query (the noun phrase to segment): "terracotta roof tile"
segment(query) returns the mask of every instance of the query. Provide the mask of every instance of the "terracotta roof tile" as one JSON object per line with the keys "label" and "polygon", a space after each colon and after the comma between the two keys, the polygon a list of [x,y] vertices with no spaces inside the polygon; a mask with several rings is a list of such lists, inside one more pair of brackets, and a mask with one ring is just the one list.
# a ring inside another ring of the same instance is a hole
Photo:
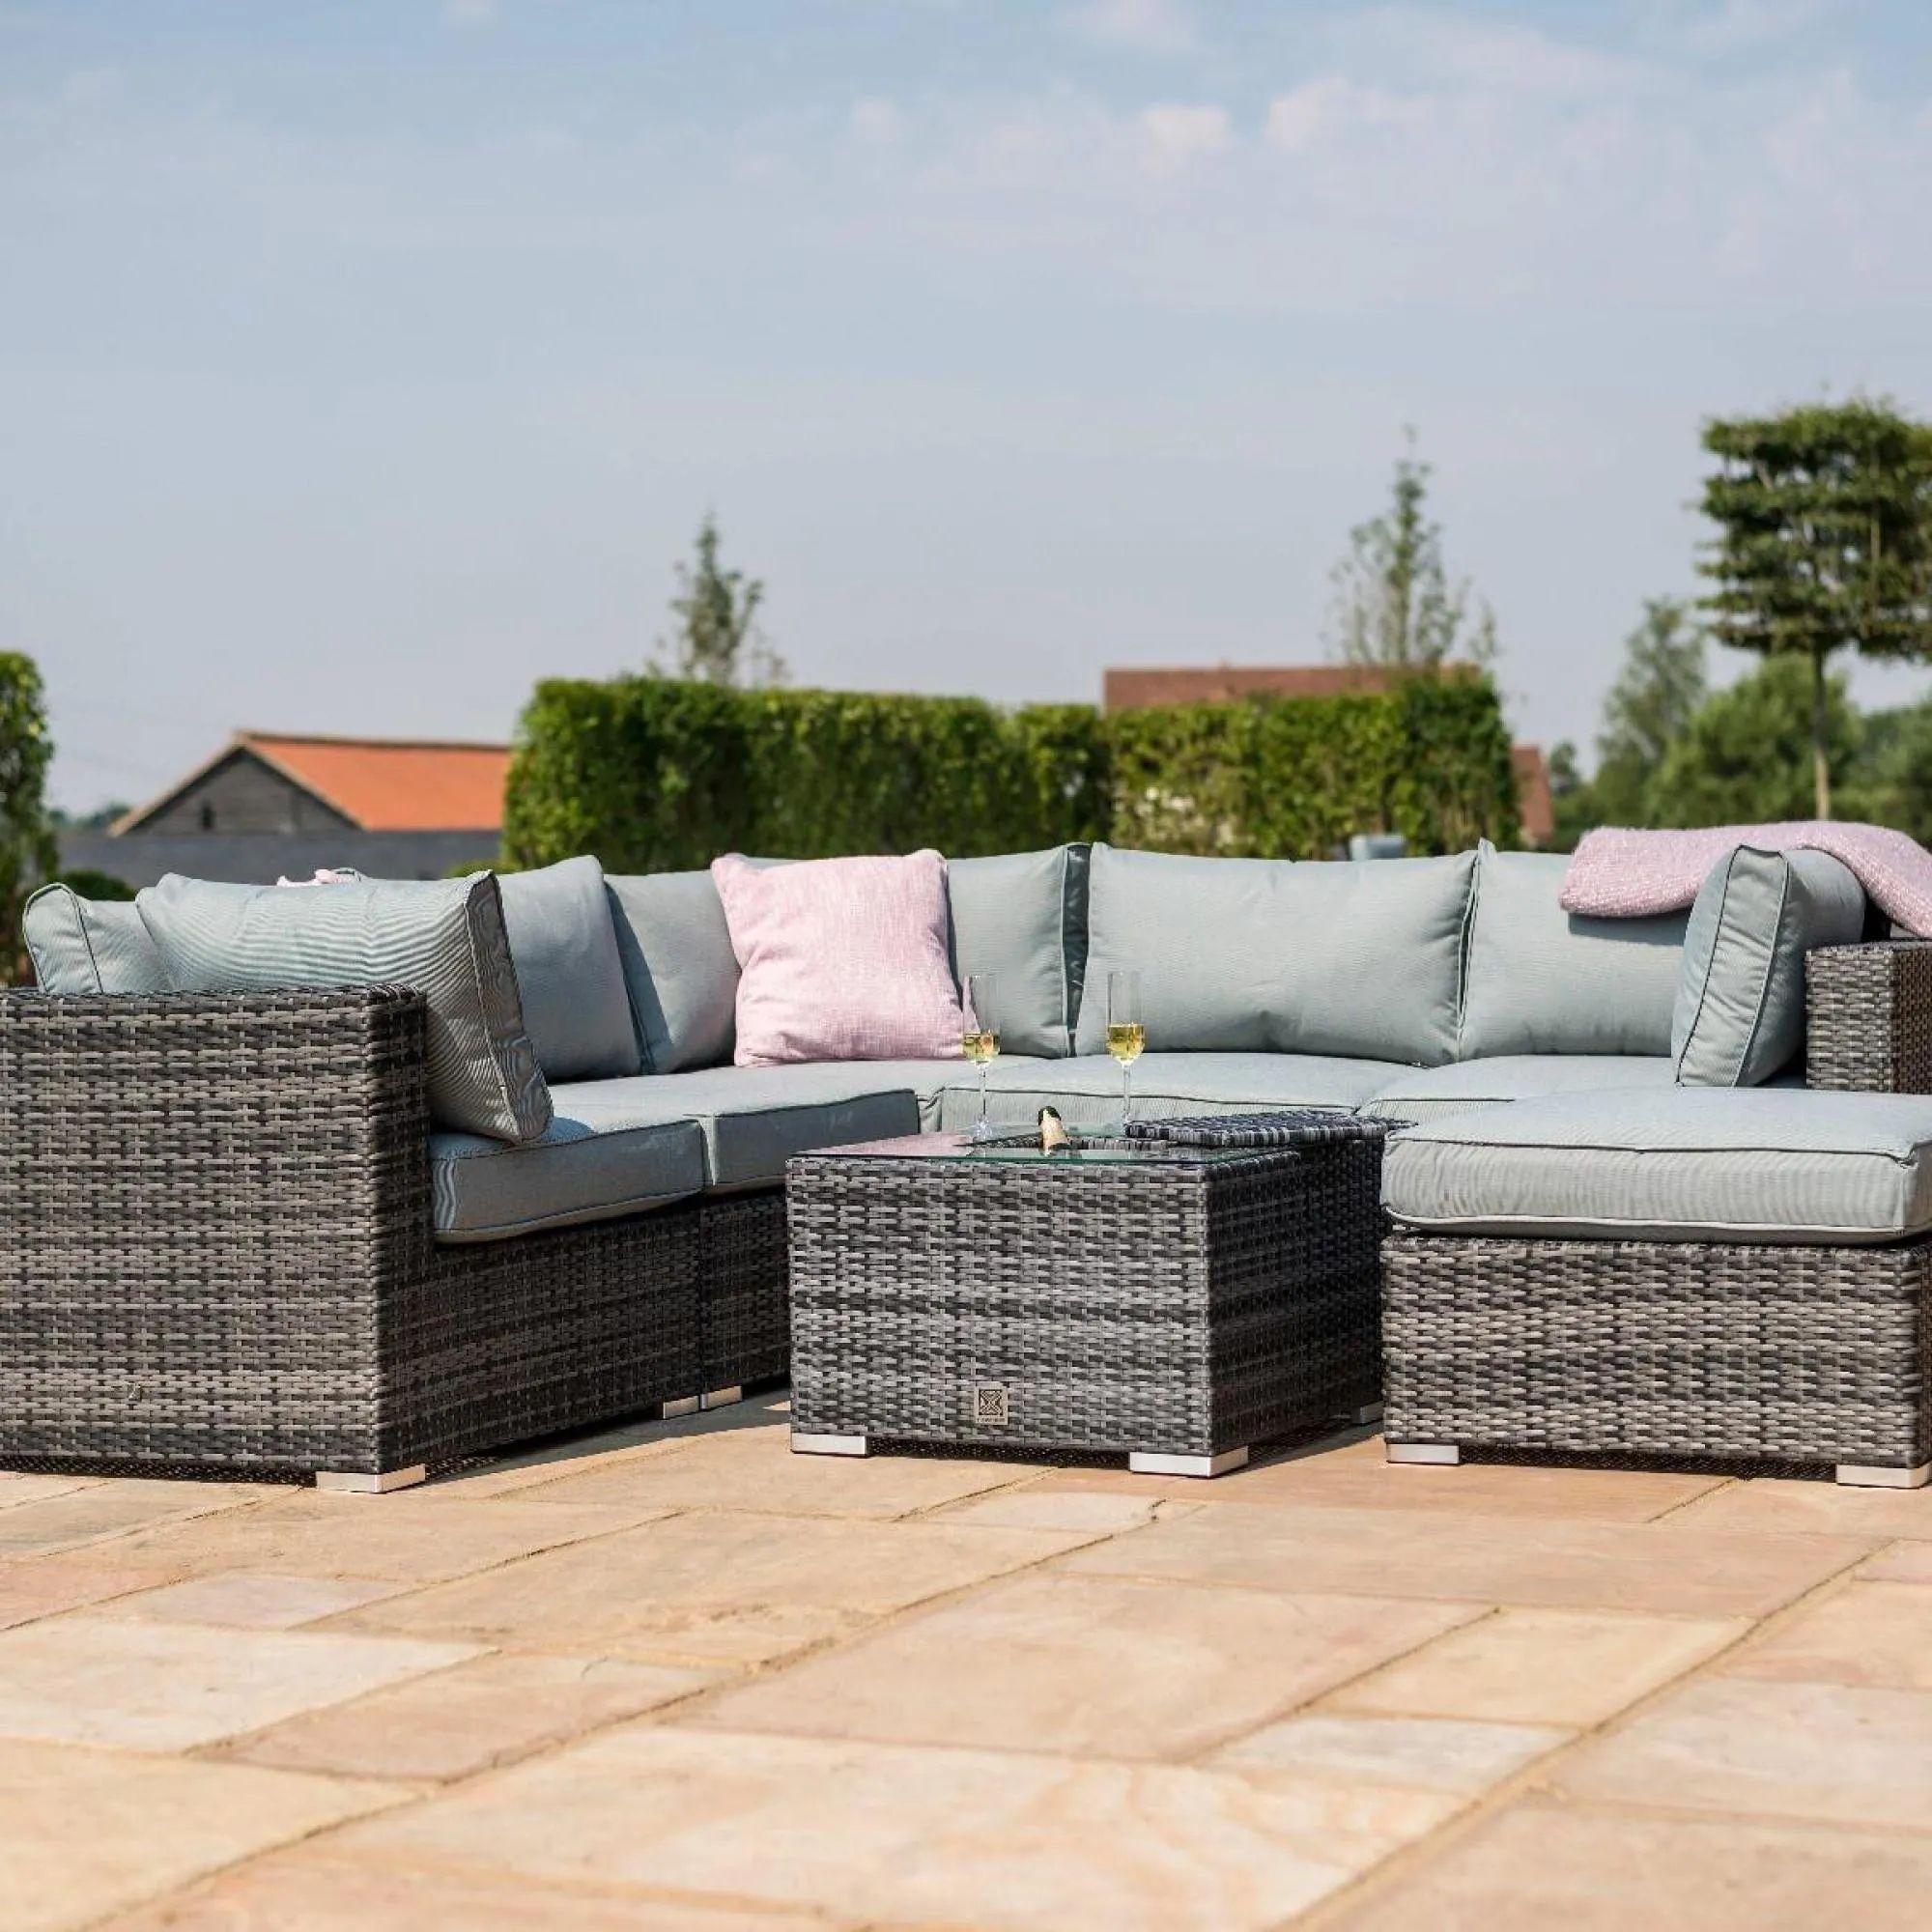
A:
{"label": "terracotta roof tile", "polygon": [[502,823],[504,787],[512,752],[506,746],[421,741],[387,741],[242,732],[237,740],[369,831],[496,830]]}

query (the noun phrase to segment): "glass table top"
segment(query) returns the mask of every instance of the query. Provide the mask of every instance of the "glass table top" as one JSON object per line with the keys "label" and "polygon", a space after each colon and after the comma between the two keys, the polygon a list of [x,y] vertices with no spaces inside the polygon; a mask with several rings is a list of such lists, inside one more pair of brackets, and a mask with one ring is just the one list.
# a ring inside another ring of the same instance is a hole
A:
{"label": "glass table top", "polygon": [[978,1143],[965,1134],[934,1133],[842,1146],[822,1151],[824,1154],[846,1158],[1037,1166],[1068,1168],[1162,1162],[1196,1166],[1251,1159],[1258,1153],[1277,1151],[1251,1147],[1208,1148],[1159,1142],[1125,1142],[1119,1139],[1078,1140],[1046,1152],[1039,1147],[1037,1136],[1021,1133]]}

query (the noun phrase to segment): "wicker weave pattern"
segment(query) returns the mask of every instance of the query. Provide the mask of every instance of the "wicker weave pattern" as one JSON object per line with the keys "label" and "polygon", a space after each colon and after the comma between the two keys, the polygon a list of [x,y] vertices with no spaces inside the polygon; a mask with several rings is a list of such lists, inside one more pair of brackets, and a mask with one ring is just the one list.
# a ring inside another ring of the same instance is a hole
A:
{"label": "wicker weave pattern", "polygon": [[237,995],[0,999],[0,1462],[153,1463],[298,1473],[323,1468],[371,1473],[459,1457],[695,1393],[698,1383],[696,1280],[702,1223],[698,1206],[466,1248],[431,1240],[423,1002],[399,988]]}
{"label": "wicker weave pattern", "polygon": [[702,1239],[699,1277],[700,1385],[706,1391],[781,1379],[788,1371],[790,1353],[785,1204],[782,1189],[707,1200],[701,1209]]}
{"label": "wicker weave pattern", "polygon": [[795,1429],[969,1445],[1213,1455],[1372,1401],[1378,1381],[1378,1142],[1360,1141],[1316,1154],[1268,1151],[1208,1162],[1161,1159],[1102,1165],[1012,1164],[800,1156],[788,1168]]}
{"label": "wicker weave pattern", "polygon": [[1819,949],[1806,955],[1806,1084],[1812,1088],[1885,1093],[1932,1094],[1932,942],[1905,941]]}
{"label": "wicker weave pattern", "polygon": [[1221,1148],[1256,1147],[1303,1148],[1365,1139],[1384,1140],[1388,1129],[1382,1121],[1340,1114],[1328,1108],[1206,1116],[1127,1123],[1125,1136],[1128,1143],[1165,1143],[1173,1146]]}
{"label": "wicker weave pattern", "polygon": [[1476,1238],[1400,1234],[1383,1242],[1386,1427],[1388,1440],[1489,1448],[1912,1466],[1932,1457],[1932,1343],[1926,1309],[1932,1244],[1843,1248]]}

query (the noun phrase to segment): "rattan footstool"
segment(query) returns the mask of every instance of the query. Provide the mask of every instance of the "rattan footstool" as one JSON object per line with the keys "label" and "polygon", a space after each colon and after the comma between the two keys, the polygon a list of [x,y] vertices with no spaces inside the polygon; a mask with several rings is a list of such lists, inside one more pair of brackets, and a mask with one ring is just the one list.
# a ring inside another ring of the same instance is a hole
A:
{"label": "rattan footstool", "polygon": [[[1137,1472],[1210,1476],[1245,1463],[1252,1443],[1339,1417],[1368,1420],[1379,1412],[1380,1123],[1287,1116],[1259,1127],[1202,1121],[1172,1123],[1188,1142],[1161,1138],[1162,1123],[1146,1123],[1135,1141],[1090,1142],[1047,1154],[1025,1140],[976,1145],[956,1135],[927,1135],[798,1156],[787,1167],[792,1345],[792,1447],[801,1452],[864,1456],[876,1443],[943,1444],[955,1449],[1125,1453]],[[1200,1145],[1218,1134],[1248,1142],[1268,1133],[1279,1145]]]}

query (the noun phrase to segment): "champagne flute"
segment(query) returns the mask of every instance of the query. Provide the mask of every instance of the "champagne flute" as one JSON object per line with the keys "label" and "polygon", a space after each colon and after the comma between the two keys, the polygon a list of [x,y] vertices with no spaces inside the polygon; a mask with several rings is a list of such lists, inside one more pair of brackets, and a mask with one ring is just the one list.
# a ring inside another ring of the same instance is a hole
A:
{"label": "champagne flute", "polygon": [[995,1137],[987,1116],[987,1067],[999,1051],[996,977],[991,974],[967,975],[961,1041],[964,1057],[978,1067],[980,1095],[979,1118],[970,1137],[976,1142],[983,1142]]}
{"label": "champagne flute", "polygon": [[1122,1068],[1122,1132],[1124,1137],[1131,1113],[1131,1066],[1145,1049],[1146,1037],[1141,1006],[1140,974],[1133,970],[1115,970],[1108,973],[1106,1048]]}

